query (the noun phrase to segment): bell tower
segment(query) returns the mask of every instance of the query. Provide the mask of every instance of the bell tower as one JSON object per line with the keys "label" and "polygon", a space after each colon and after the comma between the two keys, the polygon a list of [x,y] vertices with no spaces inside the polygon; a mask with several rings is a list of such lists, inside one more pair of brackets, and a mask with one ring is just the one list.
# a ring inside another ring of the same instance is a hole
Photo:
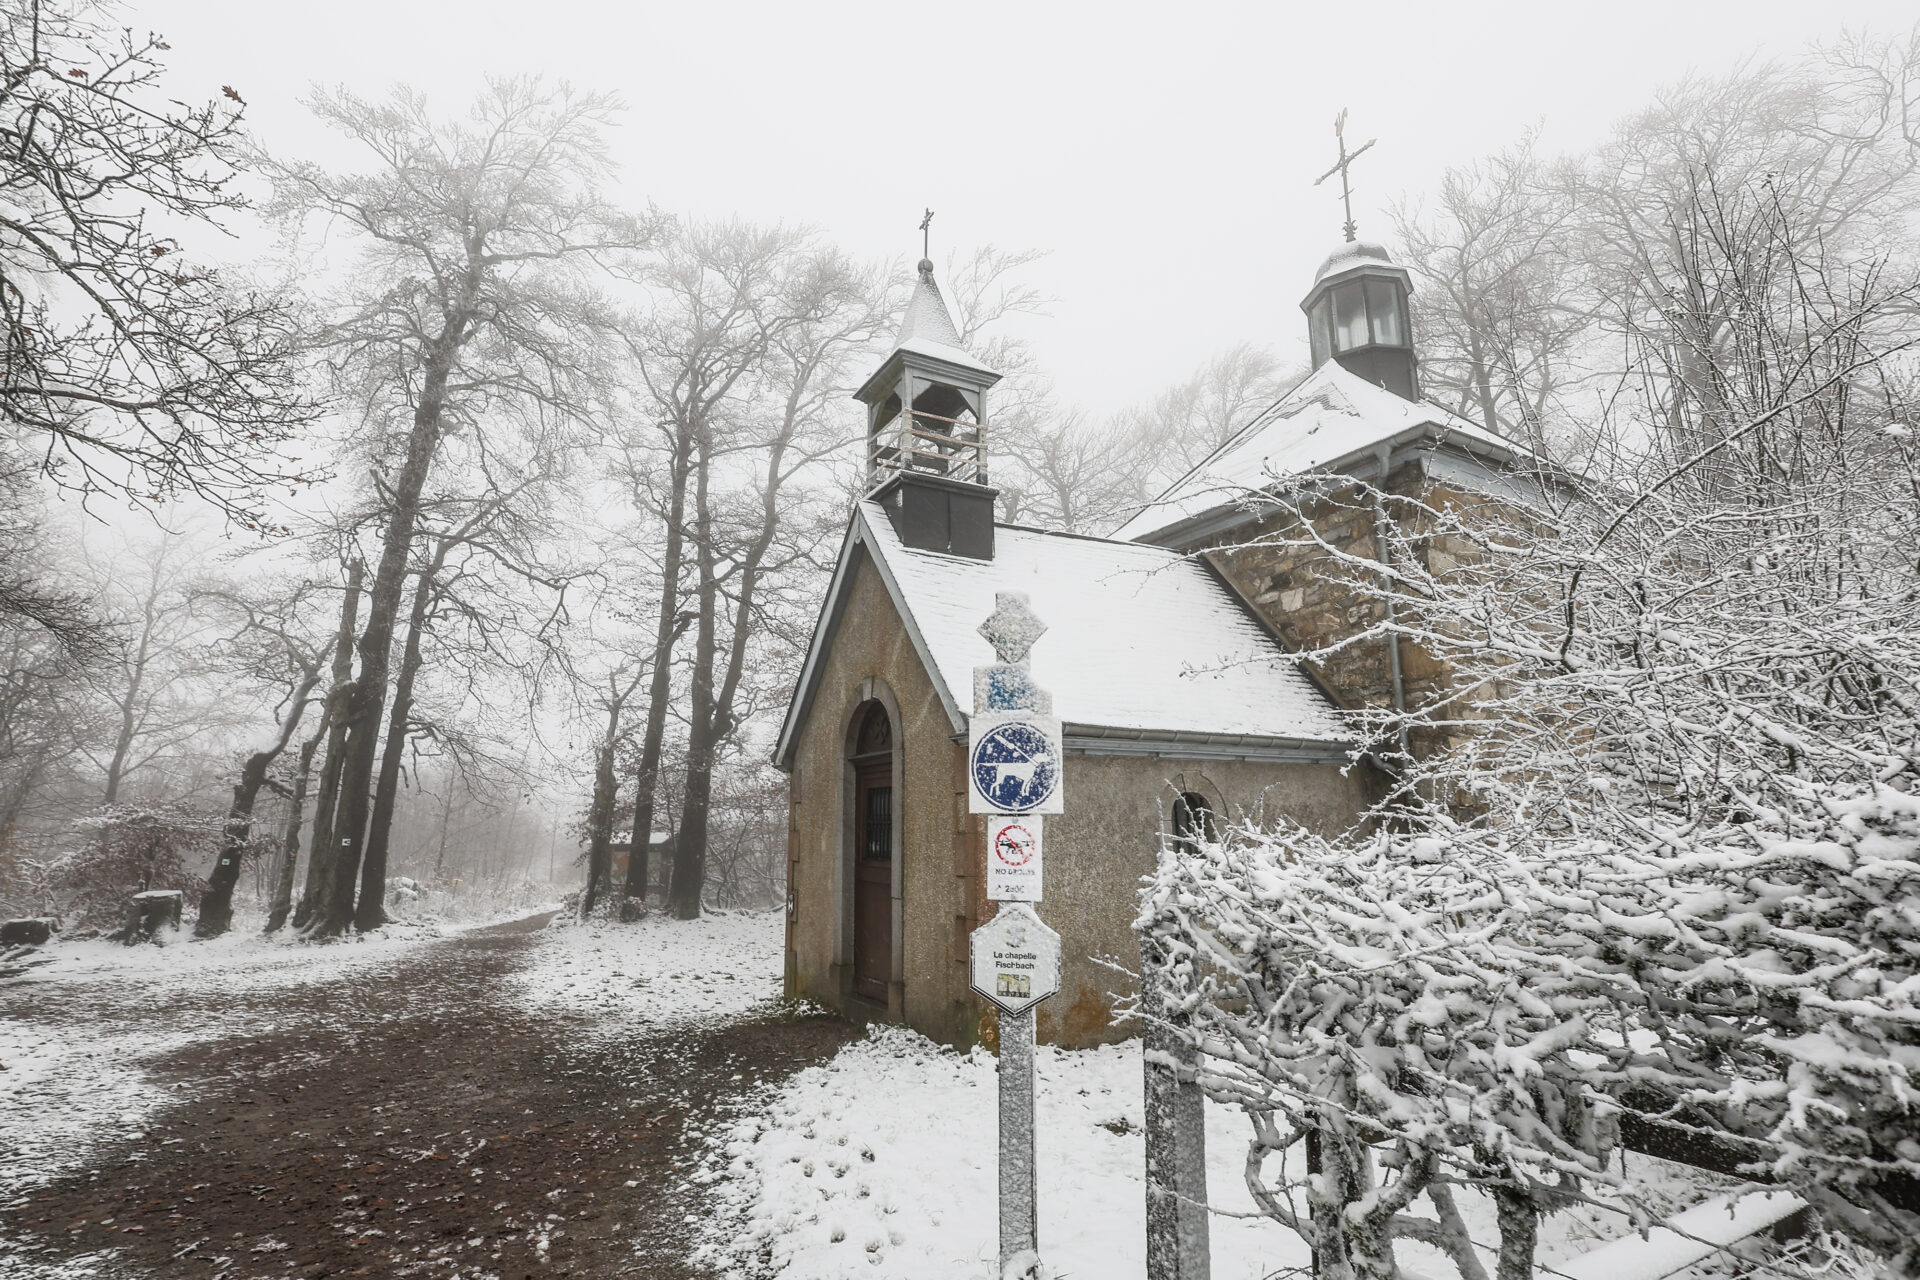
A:
{"label": "bell tower", "polygon": [[883,506],[898,537],[909,547],[982,559],[993,558],[995,490],[988,485],[987,394],[1002,376],[966,351],[935,280],[933,262],[925,257],[918,263],[918,277],[891,353],[854,395],[867,406],[867,496]]}
{"label": "bell tower", "polygon": [[1322,263],[1302,307],[1308,318],[1312,365],[1317,371],[1329,358],[1357,376],[1410,400],[1419,400],[1417,364],[1411,337],[1409,302],[1412,287],[1409,272],[1392,263],[1383,245],[1359,241],[1351,207],[1350,170],[1352,163],[1375,144],[1373,139],[1349,153],[1343,136],[1347,112],[1343,108],[1335,122],[1339,161],[1315,182],[1316,186],[1337,175],[1340,179],[1345,221],[1345,244]]}

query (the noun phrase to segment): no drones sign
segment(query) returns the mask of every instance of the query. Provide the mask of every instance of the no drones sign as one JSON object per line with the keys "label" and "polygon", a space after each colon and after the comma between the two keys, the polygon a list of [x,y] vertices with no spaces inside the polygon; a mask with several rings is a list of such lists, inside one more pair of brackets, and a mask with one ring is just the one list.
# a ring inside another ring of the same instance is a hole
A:
{"label": "no drones sign", "polygon": [[1038,816],[996,814],[988,819],[987,895],[994,901],[1042,901],[1042,820]]}

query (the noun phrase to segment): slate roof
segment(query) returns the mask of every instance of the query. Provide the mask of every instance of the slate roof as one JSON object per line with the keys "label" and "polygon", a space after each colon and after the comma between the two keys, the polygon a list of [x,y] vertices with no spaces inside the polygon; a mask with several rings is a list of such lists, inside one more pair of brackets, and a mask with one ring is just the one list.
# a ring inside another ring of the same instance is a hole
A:
{"label": "slate roof", "polygon": [[1431,402],[1407,400],[1355,375],[1329,360],[1113,533],[1116,540],[1154,539],[1206,514],[1236,505],[1240,500],[1286,476],[1344,472],[1384,444],[1399,445],[1423,439],[1503,465],[1526,454],[1525,449]]}
{"label": "slate roof", "polygon": [[904,547],[878,504],[857,504],[774,760],[785,766],[810,704],[860,559],[871,557],[957,732],[964,732],[972,705],[972,671],[995,660],[992,648],[975,630],[994,608],[997,591],[1023,591],[1048,629],[1031,652],[1035,680],[1049,692],[1071,742],[1077,731],[1111,742],[1200,738],[1312,745],[1320,758],[1338,757],[1354,740],[1333,703],[1299,668],[1231,590],[1204,565],[1159,547],[997,525],[995,558],[986,561]]}

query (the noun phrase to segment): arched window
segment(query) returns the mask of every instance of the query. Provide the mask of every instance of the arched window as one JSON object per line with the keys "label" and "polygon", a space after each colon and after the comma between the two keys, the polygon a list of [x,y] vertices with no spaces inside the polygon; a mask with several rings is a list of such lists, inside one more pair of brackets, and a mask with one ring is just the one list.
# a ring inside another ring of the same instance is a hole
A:
{"label": "arched window", "polygon": [[1206,798],[1197,792],[1181,792],[1176,798],[1172,807],[1172,837],[1176,846],[1186,852],[1197,852],[1199,843],[1216,841],[1218,837],[1218,819]]}

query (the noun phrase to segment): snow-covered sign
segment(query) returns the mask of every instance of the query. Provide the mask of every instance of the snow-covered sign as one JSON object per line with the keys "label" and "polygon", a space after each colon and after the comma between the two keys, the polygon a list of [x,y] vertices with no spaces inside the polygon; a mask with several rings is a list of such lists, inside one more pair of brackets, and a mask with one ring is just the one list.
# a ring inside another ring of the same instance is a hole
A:
{"label": "snow-covered sign", "polygon": [[1017,1015],[1058,991],[1061,949],[1060,935],[1044,924],[1031,907],[1022,901],[1003,905],[994,918],[971,933],[971,984],[974,990],[1007,1013]]}
{"label": "snow-covered sign", "polygon": [[1037,902],[1042,900],[1042,819],[1036,815],[996,814],[989,818],[987,829],[987,895],[991,900]]}
{"label": "snow-covered sign", "polygon": [[976,711],[970,726],[969,775],[970,813],[1062,813],[1060,721],[1027,711]]}

